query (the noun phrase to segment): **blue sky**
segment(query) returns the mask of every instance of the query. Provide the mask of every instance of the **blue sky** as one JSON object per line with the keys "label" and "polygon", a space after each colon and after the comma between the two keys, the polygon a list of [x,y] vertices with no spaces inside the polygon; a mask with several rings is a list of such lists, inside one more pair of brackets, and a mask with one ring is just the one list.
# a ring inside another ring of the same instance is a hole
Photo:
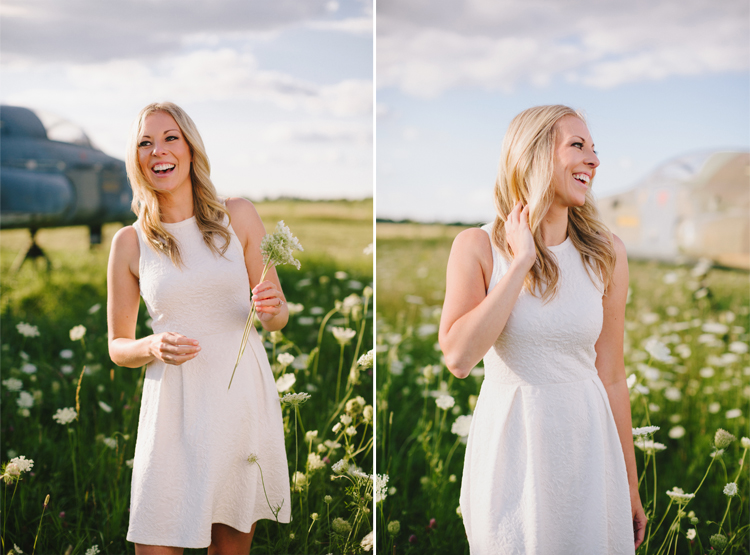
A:
{"label": "blue sky", "polygon": [[668,1],[623,3],[606,0],[594,3],[571,0],[539,0],[530,4],[497,0],[401,0],[378,1],[377,72],[377,216],[388,218],[409,218],[425,221],[490,221],[494,214],[492,194],[503,136],[512,117],[533,105],[562,103],[585,111],[601,162],[593,188],[599,198],[628,188],[670,158],[695,150],[750,149],[750,81],[748,70],[750,39],[747,2]]}
{"label": "blue sky", "polygon": [[0,8],[2,60],[1,102],[41,109],[59,115],[81,126],[96,145],[109,154],[123,159],[130,124],[139,110],[151,101],[170,100],[182,105],[199,127],[211,161],[213,181],[222,195],[244,195],[254,199],[293,196],[309,198],[360,198],[372,196],[373,21],[371,0],[278,0],[274,2],[231,0],[164,2],[76,0],[5,0]]}

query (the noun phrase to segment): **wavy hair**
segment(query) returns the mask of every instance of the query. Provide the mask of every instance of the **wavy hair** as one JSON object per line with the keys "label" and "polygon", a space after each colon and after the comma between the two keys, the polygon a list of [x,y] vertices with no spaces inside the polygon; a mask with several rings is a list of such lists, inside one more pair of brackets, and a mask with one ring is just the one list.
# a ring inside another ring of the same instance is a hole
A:
{"label": "wavy hair", "polygon": [[[504,226],[508,216],[518,201],[529,206],[529,226],[534,239],[537,257],[533,267],[526,277],[524,286],[535,296],[541,296],[545,303],[554,298],[558,290],[559,270],[555,257],[545,244],[542,237],[541,224],[554,199],[555,193],[553,179],[555,148],[559,120],[566,116],[574,116],[585,122],[583,114],[568,107],[559,105],[533,107],[517,115],[512,121],[504,138],[495,189],[495,205],[497,213],[492,229],[492,242],[509,261],[514,254],[506,238]],[[584,206],[568,209],[568,235],[578,251],[593,282],[605,290],[612,277],[616,258],[612,234],[602,222],[589,187],[586,193]],[[594,275],[601,281],[598,285]]]}
{"label": "wavy hair", "polygon": [[[212,251],[221,256],[225,253],[230,243],[230,234],[223,222],[225,216],[229,219],[229,214],[225,206],[219,200],[214,186],[210,178],[210,164],[202,139],[194,122],[183,109],[171,102],[151,103],[141,110],[132,126],[127,149],[126,169],[133,193],[132,209],[138,218],[147,243],[155,250],[168,256],[177,267],[182,266],[182,261],[178,241],[163,227],[159,200],[161,193],[152,186],[141,167],[138,156],[138,144],[145,120],[149,115],[159,112],[169,114],[176,122],[189,147],[191,155],[190,175],[196,222],[205,242]],[[217,238],[223,239],[223,245],[217,246]]]}

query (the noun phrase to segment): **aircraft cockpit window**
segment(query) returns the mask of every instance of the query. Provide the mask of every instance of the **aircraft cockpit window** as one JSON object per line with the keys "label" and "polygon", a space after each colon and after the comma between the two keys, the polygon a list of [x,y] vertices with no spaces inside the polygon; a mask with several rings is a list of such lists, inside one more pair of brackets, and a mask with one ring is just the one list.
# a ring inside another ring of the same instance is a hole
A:
{"label": "aircraft cockpit window", "polygon": [[69,143],[81,146],[86,146],[94,148],[90,140],[83,130],[78,126],[58,116],[39,110],[34,110],[35,114],[39,117],[47,132],[47,138],[51,140]]}

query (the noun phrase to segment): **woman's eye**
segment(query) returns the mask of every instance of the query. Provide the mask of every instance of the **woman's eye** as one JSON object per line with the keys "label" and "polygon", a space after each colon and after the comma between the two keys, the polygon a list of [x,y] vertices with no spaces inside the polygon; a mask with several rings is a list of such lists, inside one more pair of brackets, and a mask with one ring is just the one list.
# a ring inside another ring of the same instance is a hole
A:
{"label": "woman's eye", "polygon": [[150,146],[150,142],[148,141],[142,141],[138,144],[138,147]]}
{"label": "woman's eye", "polygon": [[178,140],[178,137],[174,136],[169,136],[165,139],[168,141],[171,141]]}
{"label": "woman's eye", "polygon": [[573,146],[577,148],[582,149],[583,147],[583,143],[577,142],[573,142],[571,146]]}

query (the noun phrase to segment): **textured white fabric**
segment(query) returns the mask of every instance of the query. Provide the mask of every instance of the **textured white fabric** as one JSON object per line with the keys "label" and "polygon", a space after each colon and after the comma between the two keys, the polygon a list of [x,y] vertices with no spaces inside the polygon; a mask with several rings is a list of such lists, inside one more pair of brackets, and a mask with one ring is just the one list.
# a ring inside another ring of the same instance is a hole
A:
{"label": "textured white fabric", "polygon": [[[578,251],[569,239],[552,249],[561,270],[558,295],[546,304],[523,289],[499,338],[484,358],[485,376],[470,428],[461,491],[460,504],[472,555],[633,554],[634,548],[629,491],[624,457],[608,398],[594,364],[596,357],[594,347],[603,326],[602,293],[589,277]],[[493,272],[489,289],[495,287],[510,265],[493,246]]]}
{"label": "textured white fabric", "polygon": [[[223,257],[214,254],[204,242],[194,218],[163,226],[178,240],[184,267],[178,268],[166,257],[145,244],[138,221],[134,224],[140,245],[140,290],[153,322],[153,332],[176,332],[199,341],[202,351],[193,359],[177,367],[157,361],[150,363],[145,376],[133,471],[128,541],[145,544],[198,548],[209,546],[212,523],[223,523],[243,532],[249,532],[253,523],[260,518],[275,519],[271,508],[280,505],[279,522],[290,521],[290,490],[280,402],[266,354],[256,331],[252,330],[244,356],[236,372],[231,389],[227,390],[250,307],[249,282],[241,245],[230,225],[231,244]],[[268,500],[264,492],[259,466],[246,460],[252,453],[258,456]]]}

